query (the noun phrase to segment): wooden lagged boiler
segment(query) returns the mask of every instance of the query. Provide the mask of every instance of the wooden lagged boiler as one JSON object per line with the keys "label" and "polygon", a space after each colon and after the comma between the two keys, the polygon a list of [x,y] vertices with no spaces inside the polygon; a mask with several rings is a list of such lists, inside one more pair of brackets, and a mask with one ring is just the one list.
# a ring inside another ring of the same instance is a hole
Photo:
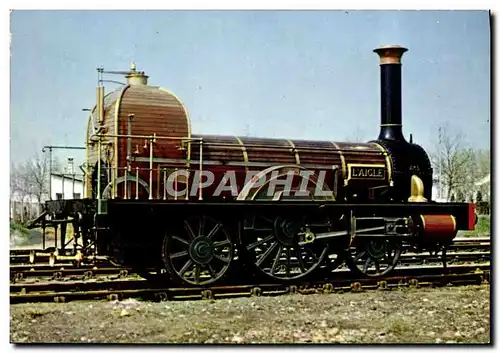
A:
{"label": "wooden lagged boiler", "polygon": [[[148,85],[148,76],[133,69],[127,73],[127,85],[105,96],[102,102],[103,86],[97,88],[98,103],[89,118],[87,137],[88,154],[87,193],[97,198],[98,183],[101,195],[110,198],[126,198],[166,199],[173,196],[166,192],[166,182],[174,171],[185,170],[187,173],[177,173],[178,189],[187,190],[181,195],[192,199],[243,198],[249,195],[239,195],[249,178],[249,172],[253,173],[275,166],[281,166],[284,175],[299,166],[318,175],[320,170],[326,173],[322,178],[334,195],[332,199],[351,200],[397,199],[404,200],[408,198],[410,175],[407,170],[423,179],[428,200],[430,198],[432,171],[426,154],[420,146],[406,142],[401,131],[400,65],[388,65],[387,57],[399,59],[405,50],[396,46],[379,49],[382,60],[383,103],[381,132],[378,140],[367,143],[353,143],[329,141],[317,141],[192,134],[188,111],[174,94],[162,88]],[[219,193],[214,197],[214,191],[228,171],[234,171],[237,188]],[[209,185],[194,191],[191,185],[199,184],[200,170],[210,170],[216,179]],[[401,151],[404,156],[414,156],[414,158],[391,158]],[[97,159],[101,159],[101,168],[98,167]],[[406,165],[408,160],[413,160],[411,165]],[[96,178],[100,169],[101,178]]]}

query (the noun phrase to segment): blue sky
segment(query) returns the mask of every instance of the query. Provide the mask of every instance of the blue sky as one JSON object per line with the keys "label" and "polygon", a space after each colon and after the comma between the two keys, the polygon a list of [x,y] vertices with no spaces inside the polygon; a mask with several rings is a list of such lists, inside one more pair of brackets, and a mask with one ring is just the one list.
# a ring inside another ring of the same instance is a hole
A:
{"label": "blue sky", "polygon": [[[83,145],[88,114],[80,109],[92,107],[95,99],[96,67],[102,65],[109,70],[127,70],[132,60],[150,76],[150,83],[172,90],[185,104],[190,115],[193,133],[243,135],[341,141],[357,137],[365,141],[378,137],[380,117],[379,69],[377,56],[371,50],[383,44],[397,44],[410,48],[403,58],[403,130],[408,139],[411,132],[415,141],[430,150],[437,135],[436,126],[447,122],[464,134],[473,148],[488,148],[490,144],[490,42],[489,13],[485,11],[113,11],[13,11],[11,18],[11,160],[22,161],[47,144],[60,145]],[[59,158],[72,155],[81,161],[82,154],[60,151]]]}

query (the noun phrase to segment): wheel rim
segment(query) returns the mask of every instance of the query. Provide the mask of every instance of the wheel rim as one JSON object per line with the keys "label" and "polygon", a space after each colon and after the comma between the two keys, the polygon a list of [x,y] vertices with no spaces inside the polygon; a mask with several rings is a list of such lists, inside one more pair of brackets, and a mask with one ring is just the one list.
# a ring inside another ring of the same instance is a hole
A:
{"label": "wheel rim", "polygon": [[[260,272],[274,279],[283,280],[292,280],[304,277],[312,272],[322,263],[326,256],[328,251],[328,244],[324,243],[313,243],[300,246],[297,244],[299,239],[299,233],[304,232],[307,223],[294,221],[293,219],[278,216],[273,218],[265,217],[259,217],[255,219],[254,229],[247,229],[247,234],[245,240],[244,248]],[[315,228],[307,227],[312,232]]]}
{"label": "wheel rim", "polygon": [[349,267],[354,271],[370,277],[378,277],[386,275],[396,267],[402,251],[402,241],[397,240],[380,239],[382,240],[368,240],[356,245],[350,249],[350,256]]}
{"label": "wheel rim", "polygon": [[[331,227],[323,218],[319,222],[319,227],[310,227],[303,216],[299,221],[282,217],[266,217],[258,215],[247,217],[246,222],[252,223],[252,227],[245,227],[245,233],[242,239],[243,249],[248,256],[250,262],[262,273],[274,279],[281,280],[293,280],[307,276],[321,264],[327,255],[329,246],[324,242],[314,242],[302,246],[298,245],[299,234],[307,232],[321,232]],[[311,172],[305,190],[302,190],[303,180],[301,173],[309,171],[298,165],[279,165],[270,167],[257,173],[244,187],[238,195],[238,200],[251,200],[255,201],[264,200],[335,200],[333,193],[324,194],[328,196],[315,196],[315,190],[330,191],[327,185],[319,182],[317,176]],[[278,185],[270,189],[271,181],[292,177],[292,182]],[[298,194],[297,191],[308,191],[304,194]],[[266,180],[261,184],[261,179]],[[288,185],[291,189],[287,190]]]}
{"label": "wheel rim", "polygon": [[233,256],[233,244],[229,235],[221,222],[205,216],[183,219],[182,226],[170,231],[165,237],[163,245],[162,258],[168,270],[174,278],[183,282],[195,285],[204,285],[213,283],[222,278],[227,271],[231,263]]}

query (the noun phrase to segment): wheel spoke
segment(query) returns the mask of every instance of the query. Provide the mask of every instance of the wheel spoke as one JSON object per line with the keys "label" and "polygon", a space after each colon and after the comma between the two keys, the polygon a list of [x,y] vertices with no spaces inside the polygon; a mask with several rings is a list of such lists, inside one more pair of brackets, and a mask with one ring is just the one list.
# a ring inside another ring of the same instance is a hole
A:
{"label": "wheel spoke", "polygon": [[206,266],[208,266],[208,270],[210,274],[212,277],[213,278],[215,279],[217,276],[217,274],[212,265],[210,263]]}
{"label": "wheel spoke", "polygon": [[221,222],[220,224],[219,222],[210,232],[207,236],[208,239],[211,239],[219,230],[222,226]]}
{"label": "wheel spoke", "polygon": [[275,258],[271,269],[271,274],[275,274],[276,268],[279,262],[280,257],[282,250],[282,246],[280,245]]}
{"label": "wheel spoke", "polygon": [[256,263],[256,265],[260,267],[260,266],[262,263],[270,254],[276,247],[278,245],[277,242],[273,242],[273,243],[266,251]]}
{"label": "wheel spoke", "polygon": [[269,241],[275,237],[273,235],[269,235],[269,236],[254,243],[248,246],[247,245],[247,250],[251,250],[256,247],[264,243]]}
{"label": "wheel spoke", "polygon": [[212,243],[213,247],[216,248],[226,245],[232,244],[231,243],[231,241],[227,239],[226,240],[218,242],[216,242]]}
{"label": "wheel spoke", "polygon": [[302,257],[301,258],[301,253],[300,248],[297,248],[296,250],[297,254],[297,258],[299,263],[299,266],[302,273],[306,272]]}
{"label": "wheel spoke", "polygon": [[198,284],[200,281],[200,275],[201,269],[201,265],[197,264],[195,266],[194,274],[195,280]]}
{"label": "wheel spoke", "polygon": [[364,248],[350,249],[350,256],[352,260],[348,263],[349,268],[353,271],[369,277],[377,277],[387,274],[395,268],[401,254],[402,241],[393,241],[387,242],[373,241],[366,244]]}
{"label": "wheel spoke", "polygon": [[309,247],[305,247],[306,251],[310,253],[316,262],[318,261],[318,257],[314,253]]}
{"label": "wheel spoke", "polygon": [[328,252],[329,247],[328,245],[324,247],[322,251],[319,258],[317,258],[317,263],[321,262],[320,261],[320,259],[323,259],[326,254],[327,250]]}
{"label": "wheel spoke", "polygon": [[174,228],[167,227],[163,241],[161,254],[164,265],[172,277],[172,281],[186,283],[197,286],[212,284],[219,280],[228,270],[235,254],[234,243],[222,222],[207,215],[198,215],[180,219],[176,233]]}
{"label": "wheel spoke", "polygon": [[[248,228],[248,232],[242,240],[244,243],[244,249],[250,253],[249,255],[251,260],[257,269],[266,275],[278,280],[291,280],[304,277],[313,271],[323,260],[327,254],[328,244],[309,244],[298,247],[297,240],[297,233],[313,225],[320,233],[330,231],[330,229],[320,229],[328,226],[329,223],[320,219],[312,222],[306,217],[299,216],[297,217],[278,215],[266,215],[269,218],[259,215],[254,219],[253,228]],[[272,231],[262,232],[257,231],[256,229],[267,228],[266,222],[272,224]]]}
{"label": "wheel spoke", "polygon": [[194,262],[190,259],[189,259],[182,268],[179,272],[179,275],[182,276],[185,274],[185,273],[193,263]]}
{"label": "wheel spoke", "polygon": [[289,276],[290,276],[291,260],[291,252],[290,247],[287,247],[286,250],[286,258],[287,262],[286,269],[286,275]]}
{"label": "wheel spoke", "polygon": [[371,261],[371,257],[368,257],[365,262],[363,268],[363,272],[367,273],[366,272],[368,271],[369,265]]}
{"label": "wheel spoke", "polygon": [[205,216],[201,216],[199,220],[199,223],[198,236],[203,236],[204,234],[204,228],[205,220]]}
{"label": "wheel spoke", "polygon": [[268,223],[272,224],[274,223],[274,219],[265,217],[261,217],[261,219]]}
{"label": "wheel spoke", "polygon": [[184,226],[189,235],[191,239],[195,239],[196,237],[188,221],[185,220],[184,222]]}
{"label": "wheel spoke", "polygon": [[361,258],[366,254],[366,251],[363,251],[358,254],[356,256],[353,260],[355,262],[359,260]]}
{"label": "wheel spoke", "polygon": [[188,241],[184,239],[179,237],[180,236],[175,235],[171,237],[173,238],[171,239],[174,239],[186,245],[189,245],[189,242]]}
{"label": "wheel spoke", "polygon": [[215,258],[222,262],[226,263],[226,264],[230,263],[231,260],[225,257],[223,257],[219,255],[215,254],[214,257]]}
{"label": "wheel spoke", "polygon": [[178,252],[170,255],[171,259],[173,259],[186,256],[188,255],[188,251],[180,251],[182,252]]}

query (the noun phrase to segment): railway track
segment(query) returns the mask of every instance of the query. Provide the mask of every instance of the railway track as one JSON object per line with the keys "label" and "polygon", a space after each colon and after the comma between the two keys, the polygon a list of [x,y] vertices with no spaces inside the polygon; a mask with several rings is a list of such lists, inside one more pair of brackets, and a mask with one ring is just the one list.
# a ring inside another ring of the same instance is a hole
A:
{"label": "railway track", "polygon": [[396,288],[427,287],[451,285],[464,285],[489,283],[490,277],[490,264],[476,264],[474,265],[463,265],[449,266],[446,272],[439,266],[415,266],[397,270],[390,276],[384,279],[362,278],[355,278],[348,270],[339,270],[335,279],[327,281],[317,281],[299,284],[264,283],[256,285],[243,284],[203,287],[171,287],[153,283],[143,279],[126,279],[107,281],[90,281],[15,283],[10,285],[10,300],[11,304],[26,302],[39,302],[46,301],[65,302],[73,300],[121,300],[127,298],[142,298],[152,300],[193,300],[251,296],[268,296],[299,293],[303,294],[344,292],[349,291],[354,292],[366,290],[388,290]]}
{"label": "railway track", "polygon": [[401,256],[400,264],[390,276],[382,280],[374,278],[355,278],[345,266],[338,269],[331,274],[333,280],[296,284],[263,283],[258,285],[249,285],[245,283],[234,283],[222,286],[184,288],[168,284],[167,280],[157,281],[148,281],[142,278],[130,268],[114,265],[105,257],[88,257],[79,262],[75,261],[75,257],[64,254],[54,254],[55,249],[37,250],[11,250],[10,279],[11,277],[10,294],[11,303],[42,301],[62,301],[84,299],[121,299],[131,297],[145,297],[149,299],[173,300],[215,298],[254,295],[275,295],[298,292],[303,293],[354,290],[360,286],[364,289],[389,288],[411,286],[415,281],[421,285],[431,285],[480,283],[489,281],[490,238],[457,238],[447,252],[447,268],[443,269],[441,256],[406,252]]}
{"label": "railway track", "polygon": [[[107,266],[98,267],[93,265],[85,265],[78,267],[74,267],[71,263],[54,266],[44,264],[22,265],[16,265],[10,266],[10,277],[12,282],[17,282],[30,279],[39,280],[45,279],[60,280],[85,280],[94,278],[107,277],[124,278],[130,276],[138,276],[132,268],[125,267]],[[472,262],[486,261],[490,261],[490,253],[486,251],[478,252],[473,251],[469,252],[459,252],[449,255],[447,264],[456,264]],[[420,264],[424,265],[431,264],[437,264],[441,262],[441,257],[419,254],[404,254],[398,267],[403,267]]]}
{"label": "railway track", "polygon": [[[26,266],[38,264],[44,264],[50,266],[66,266],[75,265],[75,256],[71,255],[65,255],[68,253],[58,253],[54,247],[42,250],[40,249],[14,249],[10,250],[10,266],[19,265],[24,265]],[[491,246],[489,237],[476,238],[456,238],[452,244],[448,247],[448,255],[453,256],[454,253],[469,251],[485,252],[489,252]],[[104,256],[87,256],[82,265],[112,265],[108,258]],[[414,257],[428,257],[428,254],[423,253],[412,255]],[[403,254],[402,258],[409,258],[408,254]]]}

